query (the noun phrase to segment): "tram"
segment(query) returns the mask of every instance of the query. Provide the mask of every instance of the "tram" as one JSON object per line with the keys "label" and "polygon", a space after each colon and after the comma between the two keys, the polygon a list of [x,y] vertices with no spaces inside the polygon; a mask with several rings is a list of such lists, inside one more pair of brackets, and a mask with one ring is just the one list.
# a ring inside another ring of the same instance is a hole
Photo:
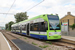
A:
{"label": "tram", "polygon": [[24,35],[29,36],[40,39],[47,40],[54,40],[61,39],[61,29],[60,24],[61,26],[60,22],[59,17],[58,15],[54,15],[44,14],[45,15],[40,15],[32,18],[30,19],[25,20],[18,23],[13,24],[11,27],[12,28],[11,31],[12,32],[19,34],[23,34]]}

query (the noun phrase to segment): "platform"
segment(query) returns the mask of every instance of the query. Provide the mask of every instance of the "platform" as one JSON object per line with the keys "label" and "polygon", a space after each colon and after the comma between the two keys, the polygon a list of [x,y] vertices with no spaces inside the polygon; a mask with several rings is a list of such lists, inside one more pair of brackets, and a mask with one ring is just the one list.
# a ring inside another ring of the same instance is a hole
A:
{"label": "platform", "polygon": [[71,40],[71,41],[75,41],[75,37],[69,36],[60,36],[64,39]]}
{"label": "platform", "polygon": [[8,42],[2,33],[0,31],[0,50],[12,50]]}

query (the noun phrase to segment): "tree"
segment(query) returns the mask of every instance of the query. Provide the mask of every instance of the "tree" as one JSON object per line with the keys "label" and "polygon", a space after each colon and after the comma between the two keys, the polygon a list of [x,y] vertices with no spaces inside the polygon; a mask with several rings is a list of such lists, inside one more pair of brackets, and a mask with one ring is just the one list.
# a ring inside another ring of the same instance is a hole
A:
{"label": "tree", "polygon": [[11,25],[15,23],[12,21],[11,21],[5,25],[6,30],[11,30]]}
{"label": "tree", "polygon": [[72,29],[73,31],[75,27],[75,23],[69,27],[73,28]]}
{"label": "tree", "polygon": [[5,24],[5,30],[9,29],[8,28],[8,24]]}
{"label": "tree", "polygon": [[24,20],[28,19],[27,12],[23,12],[19,13],[16,13],[18,14],[14,15],[16,20],[16,24],[17,23]]}
{"label": "tree", "polygon": [[11,30],[11,25],[15,23],[12,21],[11,20],[8,24],[8,29]]}
{"label": "tree", "polygon": [[53,15],[52,13],[51,15]]}

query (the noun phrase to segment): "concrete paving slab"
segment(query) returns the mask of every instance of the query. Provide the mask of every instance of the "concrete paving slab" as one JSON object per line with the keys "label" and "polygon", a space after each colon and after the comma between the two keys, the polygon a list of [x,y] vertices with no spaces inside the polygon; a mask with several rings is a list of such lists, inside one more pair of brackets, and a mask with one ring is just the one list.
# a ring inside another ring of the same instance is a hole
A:
{"label": "concrete paving slab", "polygon": [[64,39],[75,41],[75,37],[69,36],[60,36]]}
{"label": "concrete paving slab", "polygon": [[0,31],[0,50],[12,50],[8,42],[2,33]]}

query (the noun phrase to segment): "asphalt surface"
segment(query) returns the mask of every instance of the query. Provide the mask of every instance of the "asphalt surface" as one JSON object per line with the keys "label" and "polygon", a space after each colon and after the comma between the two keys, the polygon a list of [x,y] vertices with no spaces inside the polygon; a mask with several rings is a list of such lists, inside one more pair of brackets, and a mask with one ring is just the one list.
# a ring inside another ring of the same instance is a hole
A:
{"label": "asphalt surface", "polygon": [[19,39],[13,39],[15,40],[11,40],[22,50],[42,50],[42,49],[35,46],[27,43]]}

